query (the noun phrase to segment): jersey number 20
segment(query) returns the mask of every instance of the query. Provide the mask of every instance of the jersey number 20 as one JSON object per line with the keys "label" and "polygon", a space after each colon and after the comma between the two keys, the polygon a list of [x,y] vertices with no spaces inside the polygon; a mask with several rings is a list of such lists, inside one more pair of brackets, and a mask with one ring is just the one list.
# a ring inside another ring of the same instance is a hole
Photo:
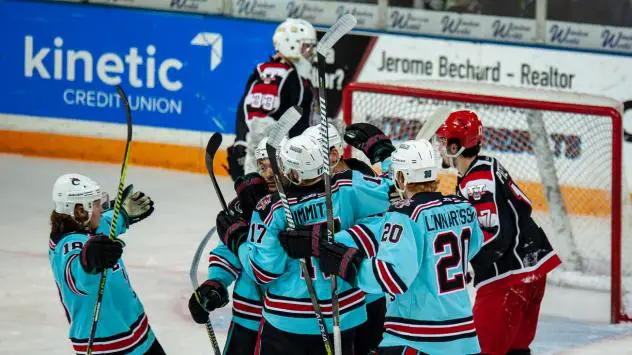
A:
{"label": "jersey number 20", "polygon": [[[439,292],[439,294],[451,293],[465,288],[468,263],[468,254],[469,244],[471,237],[471,229],[467,227],[461,230],[460,235],[455,234],[453,231],[442,232],[437,235],[434,240],[434,255],[446,253],[436,262],[436,269]],[[454,273],[451,278],[449,273],[452,269]],[[449,246],[449,253],[446,252]]]}

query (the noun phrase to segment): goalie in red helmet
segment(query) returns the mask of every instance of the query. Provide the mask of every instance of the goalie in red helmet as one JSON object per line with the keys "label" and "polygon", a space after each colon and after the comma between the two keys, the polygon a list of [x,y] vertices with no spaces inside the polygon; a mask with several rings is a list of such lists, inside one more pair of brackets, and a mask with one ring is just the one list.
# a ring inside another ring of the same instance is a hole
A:
{"label": "goalie in red helmet", "polygon": [[483,126],[475,112],[466,110],[452,112],[436,133],[438,146],[445,167],[449,166],[458,169],[456,193],[470,201],[477,210],[479,222],[484,235],[483,247],[471,261],[474,272],[474,285],[477,290],[473,313],[481,348],[483,354],[530,354],[529,347],[535,335],[540,306],[546,285],[546,274],[561,263],[544,232],[531,217],[532,208],[530,200],[518,186],[496,158],[480,154],[483,137]]}

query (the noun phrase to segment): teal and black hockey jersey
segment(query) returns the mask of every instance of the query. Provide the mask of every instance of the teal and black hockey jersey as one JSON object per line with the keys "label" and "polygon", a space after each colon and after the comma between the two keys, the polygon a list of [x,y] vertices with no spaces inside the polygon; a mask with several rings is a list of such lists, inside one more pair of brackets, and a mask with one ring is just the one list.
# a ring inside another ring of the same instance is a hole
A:
{"label": "teal and black hockey jersey", "polygon": [[[213,279],[217,280],[227,288],[235,281],[232,296],[232,304],[233,322],[253,331],[258,331],[261,319],[262,307],[262,302],[256,286],[263,287],[256,285],[252,279],[242,272],[241,260],[232,252],[220,241],[219,241],[216,247],[210,252],[208,268],[208,279]],[[229,210],[235,215],[241,216],[242,212],[239,201],[236,197],[228,206]],[[243,244],[242,247],[247,248]]]}
{"label": "teal and black hockey jersey", "polygon": [[[217,246],[211,251],[209,258],[208,279],[216,279],[226,287],[235,282],[232,296],[233,318],[233,322],[256,332],[259,328],[261,319],[262,309],[262,303],[255,282],[247,275],[242,272],[242,267],[239,258],[228,249],[223,243],[219,242]],[[245,244],[241,248],[248,248]]]}
{"label": "teal and black hockey jersey", "polygon": [[408,346],[428,354],[468,354],[481,352],[472,316],[472,306],[466,287],[466,279],[468,263],[480,249],[484,238],[478,222],[476,211],[470,203],[456,196],[443,196],[439,193],[418,193],[413,198],[396,202],[382,218],[375,218],[335,234],[336,241],[358,248],[369,256],[362,263],[356,280],[357,286],[369,293],[384,292],[391,295],[387,308],[384,339],[379,346]]}
{"label": "teal and black hockey jersey", "polygon": [[[112,269],[108,269],[100,316],[92,349],[94,354],[144,354],[154,342],[155,337],[150,327],[143,306],[132,288],[122,258]],[[101,273],[92,274],[85,271],[80,262],[80,253],[84,244],[92,235],[76,232],[63,235],[57,240],[49,239],[49,259],[57,287],[70,324],[69,336],[76,354],[85,354],[91,329],[93,312],[100,283]],[[108,234],[112,218],[112,210],[102,212],[101,221],[96,233]],[[127,229],[126,217],[121,213],[117,225],[116,236],[124,233]]]}
{"label": "teal and black hockey jersey", "polygon": [[[298,334],[319,334],[319,328],[315,319],[314,312],[300,267],[299,260],[289,258],[278,240],[278,234],[287,228],[284,211],[279,199],[270,195],[260,201],[253,215],[247,244],[248,248],[240,248],[239,252],[243,270],[258,283],[267,286],[263,310],[263,318],[273,326],[283,331]],[[352,227],[359,219],[387,211],[390,182],[379,178],[365,176],[352,170],[335,175],[332,180],[332,198],[335,218],[343,228]],[[327,217],[325,205],[324,184],[321,182],[315,185],[304,187],[291,186],[286,193],[294,220],[297,225],[307,225],[325,222]],[[339,277],[338,282],[338,292],[342,330],[350,329],[366,321],[365,299],[364,292],[351,286]],[[310,257],[307,262],[317,295],[329,330],[332,328],[331,282],[323,276],[315,259]]]}

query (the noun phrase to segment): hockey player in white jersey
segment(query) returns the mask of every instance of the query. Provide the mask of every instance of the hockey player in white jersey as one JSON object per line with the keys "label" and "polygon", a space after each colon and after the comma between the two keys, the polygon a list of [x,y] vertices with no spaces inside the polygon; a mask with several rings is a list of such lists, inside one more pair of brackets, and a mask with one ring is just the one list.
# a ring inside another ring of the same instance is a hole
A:
{"label": "hockey player in white jersey", "polygon": [[429,141],[401,142],[391,157],[393,178],[404,199],[393,204],[385,215],[336,234],[334,243],[324,242],[319,243],[319,264],[323,272],[337,275],[368,293],[384,292],[391,296],[386,315],[384,340],[380,343],[379,354],[474,354],[480,351],[472,316],[472,309],[466,286],[467,265],[482,245],[483,238],[473,206],[464,199],[454,196],[444,196],[436,190],[438,185],[437,174],[439,168],[436,154]]}
{"label": "hockey player in white jersey", "polygon": [[312,113],[313,99],[313,87],[311,82],[313,75],[313,64],[316,42],[316,32],[310,23],[302,19],[295,19],[289,18],[280,24],[275,31],[273,38],[275,52],[266,63],[259,63],[247,81],[244,94],[237,107],[236,128],[236,135],[234,143],[228,150],[228,171],[233,180],[242,175],[256,171],[254,153],[259,141],[266,136],[267,128],[276,122],[287,109],[293,106],[300,106],[303,110],[302,118],[289,133],[290,138],[299,135],[309,126],[309,119]]}

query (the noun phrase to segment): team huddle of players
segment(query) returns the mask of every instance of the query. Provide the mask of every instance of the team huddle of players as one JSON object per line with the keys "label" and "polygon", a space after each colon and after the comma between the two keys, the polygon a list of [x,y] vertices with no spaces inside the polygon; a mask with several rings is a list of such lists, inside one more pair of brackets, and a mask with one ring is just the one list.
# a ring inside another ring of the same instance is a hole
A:
{"label": "team huddle of players", "polygon": [[[221,240],[209,255],[208,279],[190,296],[189,309],[196,323],[206,323],[213,311],[232,302],[233,317],[223,354],[327,354],[306,280],[311,279],[327,333],[331,339],[333,310],[331,280],[336,277],[343,354],[530,354],[548,272],[561,263],[543,231],[531,217],[531,203],[496,158],[481,155],[482,123],[473,111],[451,112],[432,140],[404,141],[394,145],[379,128],[366,123],[351,124],[342,132],[329,125],[329,150],[331,195],[336,231],[332,240],[328,240],[324,161],[320,148],[323,144],[317,127],[308,127],[312,108],[311,64],[316,37],[313,27],[304,20],[288,19],[278,27],[273,39],[276,53],[268,62],[257,65],[239,105],[236,143],[229,148],[229,172],[235,181],[236,198],[217,216],[216,225]],[[122,257],[124,242],[106,237],[112,222],[111,203],[95,181],[75,173],[60,176],[52,189],[56,209],[52,212],[49,256],[54,276],[70,325],[70,337],[75,353],[86,354],[101,272],[109,268],[99,322],[91,351],[100,354],[165,354],[129,281]],[[124,190],[120,217],[115,229],[116,236],[153,213],[155,203],[143,192],[133,192],[131,186]],[[287,108],[302,105],[304,115],[278,149],[278,157],[267,156],[265,133]],[[459,175],[453,195],[444,195],[437,191],[441,168],[455,168]],[[277,159],[294,229],[290,227],[275,181],[270,159]],[[372,167],[356,159],[343,159],[343,141],[363,152],[372,165],[380,164],[384,175],[377,176]],[[466,285],[473,281],[477,298],[472,306]],[[227,291],[233,283],[232,298]]]}
{"label": "team huddle of players", "polygon": [[[315,127],[283,143],[279,158],[286,184],[284,190],[297,228],[289,229],[279,196],[275,191],[264,139],[254,153],[259,172],[240,177],[234,182],[238,196],[232,203],[233,213],[219,212],[217,227],[222,242],[210,254],[208,279],[197,291],[202,297],[201,305],[193,294],[188,305],[195,322],[206,323],[209,312],[226,305],[229,299],[227,287],[234,282],[233,298],[233,320],[225,350],[227,354],[326,354],[304,278],[312,279],[327,328],[331,333],[332,321],[330,277],[337,277],[343,354],[508,354],[530,354],[529,346],[534,336],[547,273],[560,263],[545,235],[532,219],[530,202],[495,158],[479,155],[483,125],[472,111],[455,111],[437,131],[435,145],[426,140],[400,142],[396,147],[377,127],[362,123],[350,125],[344,135],[345,141],[364,152],[372,163],[380,163],[389,176],[375,177],[369,167],[356,160],[341,158],[341,136],[330,126],[330,159],[334,173],[331,182],[334,215],[339,229],[332,242],[327,241],[325,202],[319,137]],[[455,194],[445,196],[438,192],[438,174],[442,165],[456,168],[460,173]],[[471,279],[468,264],[473,268],[476,301],[473,308],[466,288]],[[301,259],[309,265],[310,275],[304,275],[300,267]]]}

